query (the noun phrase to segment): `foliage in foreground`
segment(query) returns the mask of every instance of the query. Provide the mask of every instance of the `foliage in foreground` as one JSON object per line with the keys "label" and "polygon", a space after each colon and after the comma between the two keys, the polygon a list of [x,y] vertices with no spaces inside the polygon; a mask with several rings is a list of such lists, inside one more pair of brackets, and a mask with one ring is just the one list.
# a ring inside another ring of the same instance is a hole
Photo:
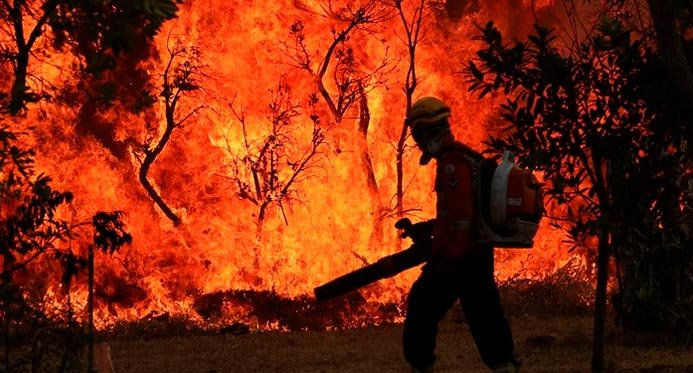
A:
{"label": "foliage in foreground", "polygon": [[[14,133],[7,126],[0,126],[0,264],[0,319],[4,333],[0,339],[4,355],[2,366],[5,372],[54,370],[60,372],[82,370],[79,353],[87,341],[83,309],[76,308],[71,296],[71,288],[78,274],[84,271],[89,263],[85,254],[97,249],[110,254],[131,242],[132,237],[125,231],[121,212],[97,212],[90,223],[71,223],[60,217],[60,208],[72,202],[73,194],[52,189],[49,177],[42,174],[36,175],[33,167],[35,154],[21,145],[21,134]],[[86,248],[77,248],[71,240],[79,233],[81,226],[92,225],[93,244]]]}
{"label": "foliage in foreground", "polygon": [[618,288],[614,301],[619,320],[627,327],[647,330],[679,327],[693,303],[693,253],[691,183],[691,161],[686,154],[687,140],[684,133],[688,120],[683,112],[669,104],[675,101],[665,81],[661,58],[651,47],[647,36],[637,37],[623,26],[625,20],[604,19],[598,26],[596,33],[569,50],[559,48],[555,34],[539,25],[527,41],[506,45],[493,23],[488,23],[477,38],[485,45],[477,52],[479,58],[466,64],[466,74],[472,91],[479,92],[481,97],[492,92],[501,92],[508,97],[502,108],[502,118],[509,123],[508,130],[488,143],[495,152],[509,149],[520,155],[520,165],[542,172],[547,182],[545,191],[551,203],[560,206],[554,212],[576,248],[592,256],[597,245],[598,266],[603,275],[599,277],[596,306],[603,308],[606,292],[606,273],[610,256],[616,259]]}

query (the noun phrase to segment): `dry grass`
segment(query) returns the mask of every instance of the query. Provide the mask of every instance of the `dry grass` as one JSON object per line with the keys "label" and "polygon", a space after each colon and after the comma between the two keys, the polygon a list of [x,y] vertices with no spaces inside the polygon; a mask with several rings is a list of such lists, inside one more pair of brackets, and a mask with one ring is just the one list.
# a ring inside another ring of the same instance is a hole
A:
{"label": "dry grass", "polygon": [[[257,332],[238,335],[203,335],[145,340],[120,339],[110,341],[116,372],[205,372],[408,372],[400,350],[401,324],[391,324],[357,330],[309,332]],[[517,353],[523,362],[523,372],[589,372],[591,318],[587,316],[567,316],[552,318],[523,316],[510,318],[515,337]],[[693,349],[651,339],[647,344],[635,344],[610,330],[607,348],[610,372],[693,372]],[[438,347],[439,361],[436,368],[438,372],[485,372],[466,325],[455,315],[458,310],[454,309],[441,324]]]}
{"label": "dry grass", "polygon": [[[114,329],[102,336],[110,343],[116,372],[200,372],[205,373],[230,372],[408,372],[400,347],[402,325],[386,322],[401,317],[401,305],[370,305],[356,293],[324,304],[317,304],[311,299],[284,299],[268,293],[242,293],[229,292],[212,295],[200,303],[205,311],[214,315],[216,304],[224,301],[247,302],[262,306],[264,319],[280,320],[280,324],[294,332],[248,332],[247,326],[239,324],[215,332],[192,326],[188,321],[156,318]],[[523,372],[590,372],[592,316],[588,304],[593,291],[585,273],[574,273],[579,267],[567,266],[550,277],[537,281],[514,279],[503,284],[499,289],[514,333],[517,354],[523,363]],[[693,347],[681,345],[666,336],[630,334],[612,328],[608,331],[606,351],[609,372],[649,372],[693,373]],[[479,357],[459,308],[455,306],[440,325],[437,372],[488,372]],[[374,308],[379,312],[380,320],[368,319]],[[326,325],[346,329],[339,331],[326,331]]]}

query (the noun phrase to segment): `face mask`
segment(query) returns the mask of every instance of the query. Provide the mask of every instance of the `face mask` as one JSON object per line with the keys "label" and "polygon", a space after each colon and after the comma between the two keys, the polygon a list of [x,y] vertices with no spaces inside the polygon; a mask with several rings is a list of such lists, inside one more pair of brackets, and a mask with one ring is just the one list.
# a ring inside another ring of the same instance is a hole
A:
{"label": "face mask", "polygon": [[446,121],[430,126],[415,128],[412,131],[412,136],[417,145],[422,152],[420,163],[422,165],[428,164],[433,157],[440,153],[446,135],[450,133],[449,125]]}
{"label": "face mask", "polygon": [[442,146],[443,138],[443,136],[436,136],[436,137],[428,140],[425,145],[425,151],[430,154],[434,155],[438,154]]}

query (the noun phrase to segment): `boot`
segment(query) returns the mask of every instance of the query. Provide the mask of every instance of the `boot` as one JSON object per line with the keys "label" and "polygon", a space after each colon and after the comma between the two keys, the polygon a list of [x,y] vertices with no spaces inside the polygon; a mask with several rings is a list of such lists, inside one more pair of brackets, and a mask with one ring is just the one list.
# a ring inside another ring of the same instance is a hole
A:
{"label": "boot", "polygon": [[503,363],[496,365],[493,369],[493,373],[519,373],[519,365],[516,364],[512,362],[505,362],[507,363]]}
{"label": "boot", "polygon": [[429,366],[424,368],[416,368],[412,367],[411,369],[411,373],[433,373],[434,371],[434,366],[432,365]]}

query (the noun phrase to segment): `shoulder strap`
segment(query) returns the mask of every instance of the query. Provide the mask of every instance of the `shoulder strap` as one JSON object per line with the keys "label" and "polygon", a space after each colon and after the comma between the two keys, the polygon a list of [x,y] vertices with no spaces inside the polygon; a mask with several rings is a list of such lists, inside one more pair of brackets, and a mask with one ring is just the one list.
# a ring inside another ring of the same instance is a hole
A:
{"label": "shoulder strap", "polygon": [[480,153],[465,145],[459,142],[455,142],[450,146],[442,150],[442,154],[453,152],[460,153],[463,155],[473,164],[481,162],[484,158]]}

